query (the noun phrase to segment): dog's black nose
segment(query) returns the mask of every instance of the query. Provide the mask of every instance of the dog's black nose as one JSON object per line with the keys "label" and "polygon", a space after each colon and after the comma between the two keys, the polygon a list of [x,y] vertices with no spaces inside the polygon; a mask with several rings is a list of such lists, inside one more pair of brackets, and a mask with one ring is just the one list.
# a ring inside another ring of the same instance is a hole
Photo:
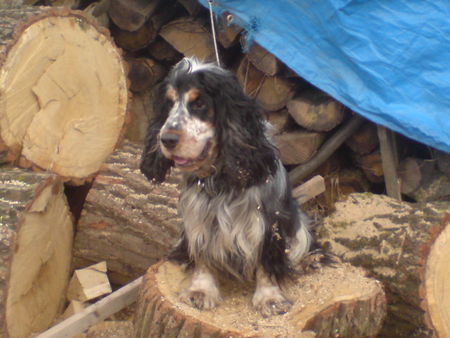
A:
{"label": "dog's black nose", "polygon": [[161,141],[166,148],[169,149],[174,149],[176,146],[180,138],[181,137],[177,134],[173,133],[166,133],[162,135],[161,136]]}

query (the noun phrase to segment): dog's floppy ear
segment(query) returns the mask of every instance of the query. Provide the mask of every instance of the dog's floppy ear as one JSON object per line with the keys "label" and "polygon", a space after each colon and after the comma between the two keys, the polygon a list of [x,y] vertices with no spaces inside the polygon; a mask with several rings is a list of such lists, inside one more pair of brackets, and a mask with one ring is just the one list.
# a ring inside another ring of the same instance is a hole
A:
{"label": "dog's floppy ear", "polygon": [[260,107],[244,93],[236,77],[230,72],[224,71],[223,74],[204,72],[205,90],[211,90],[210,95],[214,97],[215,122],[219,144],[219,158],[223,159],[222,167],[229,179],[233,179],[237,185],[248,186],[264,182],[268,177],[276,171],[277,165],[274,147],[265,135],[266,124]]}
{"label": "dog's floppy ear", "polygon": [[168,171],[173,165],[173,161],[165,158],[161,151],[159,143],[159,136],[160,130],[164,124],[170,108],[170,103],[165,94],[166,88],[166,84],[162,83],[155,92],[154,110],[156,117],[151,120],[149,124],[144,142],[144,148],[141,160],[140,167],[141,172],[151,181],[159,183],[164,181]]}

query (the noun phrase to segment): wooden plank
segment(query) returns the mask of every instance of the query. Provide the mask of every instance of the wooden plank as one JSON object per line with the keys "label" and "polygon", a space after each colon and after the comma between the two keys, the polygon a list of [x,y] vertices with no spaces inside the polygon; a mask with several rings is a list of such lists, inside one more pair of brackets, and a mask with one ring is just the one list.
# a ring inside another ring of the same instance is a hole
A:
{"label": "wooden plank", "polygon": [[378,136],[380,144],[380,148],[386,188],[387,194],[389,196],[401,200],[401,195],[400,182],[399,177],[397,172],[398,164],[398,157],[395,136],[394,132],[385,128],[385,127],[378,125],[377,128]]}
{"label": "wooden plank", "polygon": [[303,184],[295,188],[292,193],[294,198],[296,198],[299,205],[303,204],[309,200],[324,192],[325,192],[325,184],[324,179],[321,175],[317,175],[312,178]]}
{"label": "wooden plank", "polygon": [[139,278],[123,287],[96,303],[88,307],[87,308],[35,337],[38,338],[56,338],[71,337],[77,334],[80,334],[91,326],[102,321],[113,314],[136,301],[140,287],[142,283],[142,277]]}

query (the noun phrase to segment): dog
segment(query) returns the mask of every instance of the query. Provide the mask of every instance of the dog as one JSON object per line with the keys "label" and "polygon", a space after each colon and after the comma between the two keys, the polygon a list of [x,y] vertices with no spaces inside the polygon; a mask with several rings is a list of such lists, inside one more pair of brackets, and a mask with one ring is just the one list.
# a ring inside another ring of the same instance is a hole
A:
{"label": "dog", "polygon": [[146,134],[140,168],[143,174],[150,180],[157,183],[163,182],[172,167],[178,168],[184,174],[179,203],[179,209],[183,222],[182,236],[168,258],[191,267],[192,271],[188,287],[180,292],[181,301],[199,309],[212,309],[220,303],[221,297],[217,279],[217,273],[229,275],[243,281],[256,281],[252,304],[264,317],[286,313],[291,308],[291,302],[283,295],[280,284],[310,250],[311,240],[308,217],[301,211],[292,196],[287,174],[278,156],[277,149],[269,138],[270,129],[261,110],[254,100],[245,95],[236,78],[231,72],[215,65],[201,62],[193,58],[185,58],[173,67],[156,92],[154,110],[157,116],[150,123]]}

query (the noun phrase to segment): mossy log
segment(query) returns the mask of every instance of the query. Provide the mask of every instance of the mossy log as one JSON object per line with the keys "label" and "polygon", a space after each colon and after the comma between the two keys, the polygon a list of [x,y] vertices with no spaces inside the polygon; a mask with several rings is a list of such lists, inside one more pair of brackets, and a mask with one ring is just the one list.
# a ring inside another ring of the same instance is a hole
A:
{"label": "mossy log", "polygon": [[0,171],[0,336],[23,338],[46,329],[61,312],[65,299],[65,291],[69,281],[73,232],[73,221],[64,194],[63,184],[56,175],[30,172],[18,169]]}
{"label": "mossy log", "polygon": [[388,304],[388,314],[382,337],[413,337],[434,336],[445,337],[450,336],[450,285],[449,281],[450,269],[448,262],[450,255],[450,202],[431,203],[419,205],[409,204],[383,195],[361,194],[352,194],[347,199],[336,204],[336,211],[325,220],[317,229],[318,243],[328,250],[357,266],[361,266],[370,271],[371,275],[384,283],[386,288]]}
{"label": "mossy log", "polygon": [[181,267],[170,262],[162,261],[149,269],[144,278],[135,316],[135,338],[160,337],[234,337],[367,337],[374,336],[378,333],[385,315],[385,301],[384,292],[379,281],[365,277],[363,271],[348,264],[331,267],[325,267],[310,274],[301,276],[285,285],[285,293],[293,303],[292,309],[286,315],[264,318],[251,307],[252,287],[227,280],[221,280],[221,287],[223,302],[213,310],[201,311],[179,302],[177,295],[187,276]]}
{"label": "mossy log", "polygon": [[144,274],[148,267],[163,257],[172,247],[178,238],[180,221],[177,210],[178,196],[178,176],[172,174],[167,181],[159,185],[151,184],[139,171],[139,163],[143,147],[127,142],[112,155],[103,166],[95,180],[86,198],[85,204],[77,227],[73,255],[75,268],[82,268],[101,261],[107,262],[109,276],[113,283],[124,284]]}
{"label": "mossy log", "polygon": [[37,7],[26,7],[0,11],[0,108],[0,137],[8,149],[8,159],[23,167],[35,167],[50,171],[76,183],[83,183],[97,172],[103,162],[112,152],[123,134],[127,115],[128,97],[126,69],[120,53],[112,41],[107,30],[100,27],[83,12],[61,9]]}

